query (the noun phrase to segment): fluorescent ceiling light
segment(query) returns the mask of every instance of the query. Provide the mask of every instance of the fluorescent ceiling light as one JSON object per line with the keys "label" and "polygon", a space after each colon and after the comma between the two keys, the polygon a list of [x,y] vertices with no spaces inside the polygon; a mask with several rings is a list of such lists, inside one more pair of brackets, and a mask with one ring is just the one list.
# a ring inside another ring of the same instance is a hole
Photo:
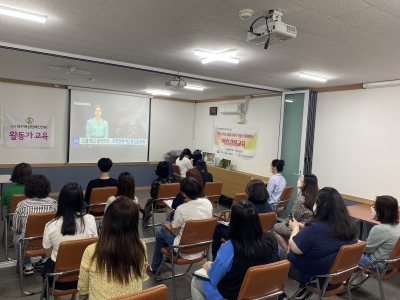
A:
{"label": "fluorescent ceiling light", "polygon": [[232,49],[224,51],[219,53],[215,53],[203,50],[199,50],[198,49],[194,50],[195,55],[199,56],[203,59],[200,61],[204,64],[215,61],[220,60],[218,61],[223,61],[237,64],[238,63],[240,59],[237,57],[235,57],[237,50],[238,49]]}
{"label": "fluorescent ceiling light", "polygon": [[203,91],[203,88],[201,87],[195,86],[187,85],[183,88],[189,89],[201,91]]}
{"label": "fluorescent ceiling light", "polygon": [[0,14],[16,17],[25,19],[39,22],[44,23],[46,22],[47,16],[45,15],[38,14],[22,10],[10,8],[2,6],[0,6]]}
{"label": "fluorescent ceiling light", "polygon": [[158,90],[146,90],[146,92],[151,94],[154,95],[160,95],[169,96],[172,94],[166,91]]}
{"label": "fluorescent ceiling light", "polygon": [[327,80],[328,79],[320,76],[315,75],[302,72],[300,72],[299,75],[301,77],[314,80],[322,82],[326,82]]}
{"label": "fluorescent ceiling light", "polygon": [[292,103],[294,101],[292,100],[285,100],[285,102],[289,102]]}
{"label": "fluorescent ceiling light", "polygon": [[375,88],[393,87],[400,86],[400,80],[394,80],[390,81],[377,82],[371,83],[364,83],[363,86],[364,89]]}

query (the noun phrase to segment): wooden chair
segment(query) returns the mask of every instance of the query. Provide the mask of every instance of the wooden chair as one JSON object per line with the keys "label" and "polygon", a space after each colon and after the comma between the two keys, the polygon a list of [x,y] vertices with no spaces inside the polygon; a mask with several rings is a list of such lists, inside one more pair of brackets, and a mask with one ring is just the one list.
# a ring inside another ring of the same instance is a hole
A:
{"label": "wooden chair", "polygon": [[[398,274],[400,266],[400,237],[394,247],[391,254],[387,260],[377,260],[372,262],[351,280],[350,283],[360,276],[365,273],[377,279],[378,281],[381,297],[382,300],[385,300],[384,292],[382,284],[382,281],[388,280],[394,277]],[[378,264],[384,264],[384,268],[380,273],[379,269]],[[361,284],[366,281],[359,283]],[[376,270],[371,270],[374,268]]]}
{"label": "wooden chair", "polygon": [[289,260],[283,260],[274,263],[252,267],[247,270],[246,274],[244,279],[237,300],[260,299],[267,299],[272,298],[277,299],[275,298],[283,293],[283,287],[287,278],[290,266]]}
{"label": "wooden chair", "polygon": [[226,221],[224,222],[229,222],[230,218],[230,213],[232,209],[232,208],[238,201],[243,200],[248,200],[248,197],[246,193],[236,193],[231,205],[231,209],[223,212],[220,212],[214,213],[214,217],[215,217],[219,220]]}
{"label": "wooden chair", "polygon": [[111,300],[167,300],[167,292],[168,290],[166,285],[165,284],[161,284],[138,292],[123,296],[115,297],[108,299]]}
{"label": "wooden chair", "polygon": [[143,226],[146,227],[153,227],[153,233],[155,236],[155,226],[161,225],[161,223],[159,223],[155,224],[154,217],[154,213],[163,213],[166,211],[162,210],[156,210],[157,205],[158,206],[164,208],[165,208],[166,204],[162,201],[166,200],[170,200],[175,198],[176,196],[180,191],[180,184],[178,183],[172,183],[168,184],[160,184],[157,195],[157,199],[153,199],[152,202],[152,219],[151,217],[152,222],[151,225],[146,224],[146,222],[143,222]]}
{"label": "wooden chair", "polygon": [[[64,283],[78,281],[80,266],[83,254],[86,248],[90,245],[98,241],[98,237],[93,238],[89,238],[62,242],[59,247],[56,264],[55,262],[54,272],[46,274],[41,294],[41,300],[47,295],[47,299],[52,299],[49,297],[62,296],[72,294],[78,292],[78,288],[66,290],[57,290],[55,287],[56,281]],[[49,278],[52,278],[51,291],[50,289]]]}
{"label": "wooden chair", "polygon": [[261,224],[262,230],[265,231],[270,231],[272,228],[275,222],[276,217],[276,213],[274,212],[270,212],[266,213],[260,213],[259,216]]}
{"label": "wooden chair", "polygon": [[222,188],[223,184],[222,182],[207,182],[204,187],[204,191],[205,197],[209,199],[213,206],[213,207],[217,206],[217,211],[219,211],[219,206],[218,201],[221,195]]}
{"label": "wooden chair", "polygon": [[15,194],[13,195],[12,195],[10,204],[9,213],[5,216],[4,220],[3,237],[3,244],[5,248],[5,252],[6,260],[12,260],[8,255],[8,249],[9,247],[13,247],[13,244],[8,245],[7,232],[9,230],[10,222],[12,219],[16,209],[18,203],[28,198],[23,194]]}
{"label": "wooden chair", "polygon": [[[305,288],[312,293],[317,295],[319,300],[323,297],[329,297],[342,292],[346,287],[349,300],[351,300],[350,282],[349,282],[354,270],[358,268],[358,263],[367,243],[361,241],[354,244],[342,246],[339,251],[331,268],[328,274],[314,276],[307,284]],[[294,300],[302,288],[299,288],[290,300]],[[323,285],[321,288],[319,279],[326,279]],[[328,285],[332,285],[333,287],[328,289]]]}
{"label": "wooden chair", "polygon": [[294,190],[294,186],[286,186],[282,193],[278,203],[274,205],[274,207],[273,208],[276,213],[277,214],[281,213],[285,211],[288,204],[292,196]]}
{"label": "wooden chair", "polygon": [[[213,240],[213,236],[216,224],[216,218],[212,218],[208,219],[187,221],[183,230],[179,245],[172,245],[161,249],[161,253],[163,254],[163,260],[155,275],[157,282],[172,278],[173,280],[173,290],[174,298],[177,299],[175,282],[175,278],[187,275],[193,264],[201,261],[208,257],[209,248]],[[168,257],[171,261],[172,276],[162,277],[158,277],[161,269]],[[192,260],[188,260],[178,255],[181,253],[184,254],[191,254],[198,253],[203,252],[199,258]],[[183,273],[175,275],[175,265],[186,265],[189,264],[188,269]],[[165,228],[171,231],[171,224],[164,224]]]}
{"label": "wooden chair", "polygon": [[117,187],[113,186],[114,187],[107,187],[93,188],[90,195],[89,204],[86,206],[88,214],[92,214],[94,213],[95,220],[101,220],[102,216],[104,215],[104,211],[108,198],[112,196],[115,196],[117,192]]}
{"label": "wooden chair", "polygon": [[181,174],[180,167],[178,165],[174,164],[172,164],[173,174],[177,182],[180,182],[181,180]]}
{"label": "wooden chair", "polygon": [[17,263],[17,267],[19,271],[20,279],[20,283],[22,292],[27,295],[32,295],[37,294],[41,292],[40,290],[29,292],[25,291],[24,288],[23,277],[24,279],[23,271],[23,267],[22,262],[24,257],[29,257],[46,256],[45,250],[42,245],[43,240],[43,236],[45,225],[50,221],[55,218],[57,212],[53,211],[53,212],[40,213],[32,214],[28,215],[26,226],[25,237],[19,241],[19,247]]}

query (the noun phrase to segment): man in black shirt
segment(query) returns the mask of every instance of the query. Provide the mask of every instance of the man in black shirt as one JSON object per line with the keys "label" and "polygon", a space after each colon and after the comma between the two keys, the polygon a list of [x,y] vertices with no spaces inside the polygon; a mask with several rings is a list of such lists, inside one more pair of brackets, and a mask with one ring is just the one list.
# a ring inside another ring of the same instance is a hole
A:
{"label": "man in black shirt", "polygon": [[92,180],[88,183],[85,194],[84,201],[87,204],[89,204],[90,196],[92,188],[106,187],[113,186],[117,186],[117,180],[113,178],[110,178],[109,174],[109,170],[110,170],[112,166],[112,162],[111,159],[107,158],[101,158],[98,162],[98,169],[100,173],[100,178]]}

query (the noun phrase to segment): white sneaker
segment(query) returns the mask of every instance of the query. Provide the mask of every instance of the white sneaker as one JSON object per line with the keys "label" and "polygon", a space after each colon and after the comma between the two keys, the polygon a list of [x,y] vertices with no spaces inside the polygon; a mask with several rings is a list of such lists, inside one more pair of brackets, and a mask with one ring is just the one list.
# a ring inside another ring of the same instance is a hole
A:
{"label": "white sneaker", "polygon": [[34,268],[41,269],[42,269],[48,258],[46,257],[47,258],[42,258],[37,262],[34,264]]}
{"label": "white sneaker", "polygon": [[361,284],[369,278],[369,275],[368,275],[364,273],[358,277],[353,281],[351,283],[352,286],[357,286]]}
{"label": "white sneaker", "polygon": [[34,268],[32,264],[28,264],[30,265],[23,266],[23,274],[26,275],[32,275],[34,272]]}

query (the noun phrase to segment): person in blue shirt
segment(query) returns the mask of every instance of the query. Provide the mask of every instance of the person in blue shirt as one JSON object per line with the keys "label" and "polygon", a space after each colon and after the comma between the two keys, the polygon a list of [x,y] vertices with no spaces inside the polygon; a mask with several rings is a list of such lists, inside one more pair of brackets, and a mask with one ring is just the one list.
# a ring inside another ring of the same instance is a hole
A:
{"label": "person in blue shirt", "polygon": [[199,300],[210,299],[215,300],[230,299],[237,299],[241,286],[248,268],[255,266],[267,264],[279,261],[277,242],[272,234],[268,232],[263,232],[256,207],[249,201],[242,200],[233,206],[231,214],[231,221],[229,227],[229,240],[222,245],[214,262],[208,261],[202,266],[207,272],[209,280],[206,280],[199,277],[193,276],[191,287],[192,300]]}
{"label": "person in blue shirt", "polygon": [[284,160],[275,159],[271,162],[270,166],[270,170],[273,174],[269,180],[267,185],[267,189],[270,197],[268,201],[269,202],[271,206],[276,206],[276,205],[279,201],[282,193],[286,186],[286,181],[284,177],[282,176],[282,172],[285,165],[285,164]]}
{"label": "person in blue shirt", "polygon": [[[268,202],[269,196],[263,181],[257,179],[253,179],[247,184],[245,192],[247,194],[249,202],[253,203],[258,213],[263,213],[272,212],[272,208]],[[221,238],[224,238],[226,241],[229,237],[228,232],[228,227],[222,224],[217,224],[213,237],[212,250],[213,257],[215,258],[219,249],[221,245]]]}
{"label": "person in blue shirt", "polygon": [[95,112],[94,110],[95,117],[91,119],[87,120],[86,129],[86,136],[88,139],[93,138],[108,138],[108,122],[103,119],[102,118],[102,111],[101,106],[97,105],[95,107]]}
{"label": "person in blue shirt", "polygon": [[[331,268],[339,250],[342,246],[357,243],[358,229],[355,223],[350,217],[346,206],[340,194],[336,189],[329,187],[325,187],[318,192],[313,209],[315,215],[313,219],[304,225],[294,220],[289,222],[291,233],[289,241],[290,251],[288,255],[288,259],[291,263],[289,276],[300,283],[300,287],[304,287],[313,276],[327,274]],[[312,293],[304,289],[301,294],[297,295],[296,299],[305,299]],[[319,283],[323,286],[323,281]]]}

